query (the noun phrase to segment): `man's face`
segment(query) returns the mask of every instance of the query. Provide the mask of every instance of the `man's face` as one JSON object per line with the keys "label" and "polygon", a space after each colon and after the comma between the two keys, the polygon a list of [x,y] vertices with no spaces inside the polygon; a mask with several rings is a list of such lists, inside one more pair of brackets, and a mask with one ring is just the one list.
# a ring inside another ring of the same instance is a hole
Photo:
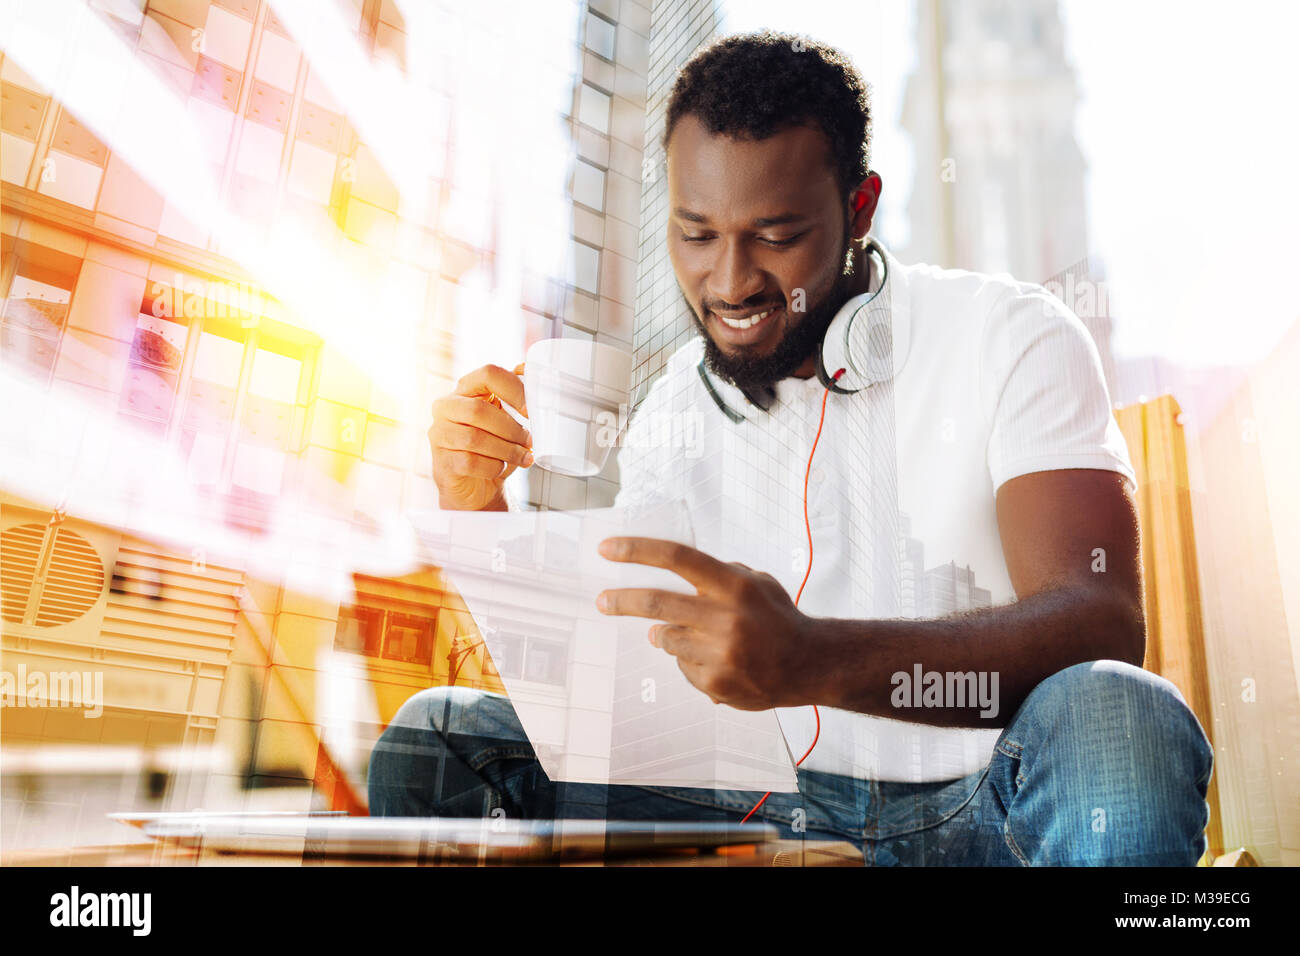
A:
{"label": "man's face", "polygon": [[712,135],[694,115],[683,116],[670,138],[667,160],[670,211],[667,241],[677,280],[706,344],[708,366],[742,388],[764,387],[795,373],[805,377],[814,373],[814,352],[836,311],[853,294],[858,278],[848,265],[852,234],[858,227],[832,167],[827,138],[818,130],[802,126],[789,128],[759,142]]}

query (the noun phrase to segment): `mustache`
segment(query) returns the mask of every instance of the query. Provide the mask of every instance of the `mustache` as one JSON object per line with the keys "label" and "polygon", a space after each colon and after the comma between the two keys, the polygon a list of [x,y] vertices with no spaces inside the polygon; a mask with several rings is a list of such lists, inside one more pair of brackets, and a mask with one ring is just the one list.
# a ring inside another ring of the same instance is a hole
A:
{"label": "mustache", "polygon": [[752,310],[762,310],[777,307],[784,307],[785,303],[784,299],[750,299],[741,304],[737,305],[720,300],[702,300],[701,307],[704,311],[724,314]]}

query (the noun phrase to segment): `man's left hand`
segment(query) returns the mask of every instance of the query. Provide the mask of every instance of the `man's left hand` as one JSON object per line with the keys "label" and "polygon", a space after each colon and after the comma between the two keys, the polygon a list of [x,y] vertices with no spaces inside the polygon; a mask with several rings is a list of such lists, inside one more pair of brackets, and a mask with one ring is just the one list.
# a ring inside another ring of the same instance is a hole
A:
{"label": "man's left hand", "polygon": [[737,562],[725,563],[691,547],[667,540],[639,537],[616,537],[603,540],[599,552],[609,560],[660,567],[678,574],[698,590],[695,595],[645,588],[609,589],[596,597],[601,613],[655,619],[664,622],[650,627],[649,641],[675,657],[681,670],[691,683],[715,701],[743,710],[761,710],[812,703],[800,682],[811,659],[812,619],[800,612],[776,578]]}

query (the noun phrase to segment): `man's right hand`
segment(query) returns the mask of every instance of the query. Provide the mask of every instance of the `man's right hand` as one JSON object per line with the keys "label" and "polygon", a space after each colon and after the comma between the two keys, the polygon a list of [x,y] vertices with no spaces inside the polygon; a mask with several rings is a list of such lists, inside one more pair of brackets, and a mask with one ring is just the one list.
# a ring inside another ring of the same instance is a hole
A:
{"label": "man's right hand", "polygon": [[506,510],[503,482],[520,466],[527,468],[533,463],[531,434],[502,408],[503,401],[527,417],[521,365],[510,371],[495,365],[486,365],[467,374],[458,382],[455,391],[433,403],[433,423],[428,433],[432,451],[434,481],[438,491],[440,508],[447,510]]}

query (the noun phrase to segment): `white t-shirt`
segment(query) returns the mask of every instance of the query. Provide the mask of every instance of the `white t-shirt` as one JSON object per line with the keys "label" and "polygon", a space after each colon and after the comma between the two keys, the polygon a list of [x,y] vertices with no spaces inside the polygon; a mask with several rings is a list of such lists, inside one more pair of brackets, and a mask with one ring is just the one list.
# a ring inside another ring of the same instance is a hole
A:
{"label": "white t-shirt", "polygon": [[[942,617],[955,611],[1016,600],[1003,557],[995,511],[995,492],[1005,481],[1023,474],[1056,469],[1105,469],[1135,480],[1123,438],[1112,415],[1097,349],[1081,321],[1041,286],[1012,279],[924,265],[902,266],[874,240],[871,245],[887,267],[872,306],[885,306],[892,326],[894,378],[850,395],[831,394],[809,481],[808,512],[813,538],[813,567],[799,606],[813,616],[857,619]],[[620,507],[649,498],[685,498],[690,509],[697,547],[724,561],[738,561],[775,575],[794,597],[807,565],[802,489],[824,389],[817,378],[782,380],[769,410],[751,404],[738,389],[703,369],[703,342],[697,336],[677,350],[632,417],[620,451]],[[821,739],[803,767],[868,779],[915,782],[953,779],[982,769],[991,756],[999,730],[938,728],[901,719],[887,719],[821,707]],[[797,759],[814,739],[814,710],[802,707],[776,711],[791,751]],[[939,668],[919,655],[922,673]]]}

